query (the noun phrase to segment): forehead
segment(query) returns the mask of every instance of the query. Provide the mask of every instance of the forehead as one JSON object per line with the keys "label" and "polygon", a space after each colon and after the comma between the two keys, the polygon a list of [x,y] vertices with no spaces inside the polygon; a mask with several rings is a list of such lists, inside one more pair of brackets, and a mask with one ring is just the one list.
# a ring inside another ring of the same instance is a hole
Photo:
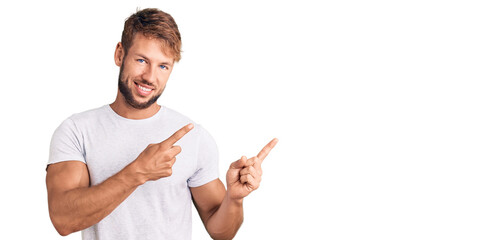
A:
{"label": "forehead", "polygon": [[164,62],[168,61],[172,63],[174,62],[174,55],[170,49],[166,45],[162,40],[152,37],[148,37],[143,34],[139,33],[133,37],[132,45],[128,51],[128,55],[131,54],[142,55],[152,60],[158,60]]}

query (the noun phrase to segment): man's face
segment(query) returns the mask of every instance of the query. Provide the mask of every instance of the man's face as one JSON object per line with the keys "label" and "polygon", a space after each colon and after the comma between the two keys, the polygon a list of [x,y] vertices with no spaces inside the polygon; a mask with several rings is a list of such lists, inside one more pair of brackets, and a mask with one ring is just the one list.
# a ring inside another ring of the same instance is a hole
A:
{"label": "man's face", "polygon": [[157,101],[164,89],[173,67],[174,61],[174,57],[170,55],[166,55],[163,50],[161,42],[155,38],[150,39],[141,34],[136,34],[133,40],[133,43],[126,56],[122,58],[119,77],[119,90],[129,105],[137,109],[143,109],[147,108]]}

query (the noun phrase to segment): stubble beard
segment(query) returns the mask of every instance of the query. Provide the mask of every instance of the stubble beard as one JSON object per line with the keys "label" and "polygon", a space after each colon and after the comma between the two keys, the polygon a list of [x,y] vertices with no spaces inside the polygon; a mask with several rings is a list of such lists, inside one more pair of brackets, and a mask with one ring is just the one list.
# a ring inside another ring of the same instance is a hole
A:
{"label": "stubble beard", "polygon": [[[130,79],[124,79],[123,76],[123,71],[124,65],[122,65],[120,69],[118,85],[119,90],[124,97],[127,103],[128,104],[132,107],[136,109],[145,109],[149,107],[158,100],[158,99],[161,95],[163,91],[162,90],[159,94],[152,97],[146,102],[142,103],[135,100],[133,94],[132,89],[128,87],[128,82],[129,84]],[[147,85],[152,85],[147,82],[148,81],[143,80],[139,81],[140,82]]]}

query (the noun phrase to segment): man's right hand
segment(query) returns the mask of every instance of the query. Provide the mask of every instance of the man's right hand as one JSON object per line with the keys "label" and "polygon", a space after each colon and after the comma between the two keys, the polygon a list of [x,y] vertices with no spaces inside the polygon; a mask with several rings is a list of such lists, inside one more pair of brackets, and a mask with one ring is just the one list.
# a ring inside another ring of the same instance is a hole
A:
{"label": "man's right hand", "polygon": [[172,167],[176,160],[176,156],[181,152],[181,147],[174,144],[195,127],[192,123],[181,128],[167,139],[162,142],[155,144],[149,144],[145,150],[139,155],[135,161],[130,164],[134,171],[137,175],[140,182],[140,185],[148,181],[157,180],[164,177],[168,177],[172,175]]}

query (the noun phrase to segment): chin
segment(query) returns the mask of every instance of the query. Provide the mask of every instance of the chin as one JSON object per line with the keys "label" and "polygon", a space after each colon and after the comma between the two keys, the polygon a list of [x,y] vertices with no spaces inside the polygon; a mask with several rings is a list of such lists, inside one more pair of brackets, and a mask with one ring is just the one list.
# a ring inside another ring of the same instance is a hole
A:
{"label": "chin", "polygon": [[139,100],[138,97],[131,98],[125,97],[127,103],[132,107],[136,109],[144,109],[148,108],[157,102],[157,100],[160,96],[161,95],[157,95],[155,96],[148,98],[150,99],[141,98],[139,99],[143,101],[137,101]]}

